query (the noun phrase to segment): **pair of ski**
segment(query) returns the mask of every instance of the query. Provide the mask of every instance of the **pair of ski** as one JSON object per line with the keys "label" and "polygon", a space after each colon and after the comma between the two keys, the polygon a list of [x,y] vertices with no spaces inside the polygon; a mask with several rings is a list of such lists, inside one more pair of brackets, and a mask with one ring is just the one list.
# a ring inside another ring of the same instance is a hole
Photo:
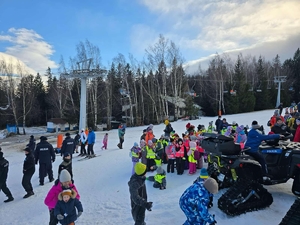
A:
{"label": "pair of ski", "polygon": [[91,159],[95,158],[99,156],[102,156],[100,155],[96,155],[92,157],[86,157],[79,159],[78,160],[78,161],[82,161]]}

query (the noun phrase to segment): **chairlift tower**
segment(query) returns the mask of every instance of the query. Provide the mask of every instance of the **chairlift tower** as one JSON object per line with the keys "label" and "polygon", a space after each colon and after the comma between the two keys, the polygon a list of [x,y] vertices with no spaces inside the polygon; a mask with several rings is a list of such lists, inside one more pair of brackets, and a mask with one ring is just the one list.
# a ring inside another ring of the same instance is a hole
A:
{"label": "chairlift tower", "polygon": [[278,83],[278,88],[277,99],[276,106],[274,107],[278,107],[280,104],[280,95],[281,87],[281,83],[286,82],[286,76],[278,76],[274,78],[274,83]]}
{"label": "chairlift tower", "polygon": [[84,60],[77,62],[77,69],[75,70],[71,70],[70,73],[62,73],[61,76],[68,78],[80,78],[81,82],[81,89],[80,108],[79,125],[79,129],[84,129],[86,128],[87,116],[86,110],[87,106],[87,79],[91,78],[100,77],[104,72],[105,74],[106,70],[97,68],[95,69],[90,69],[92,62],[92,58]]}

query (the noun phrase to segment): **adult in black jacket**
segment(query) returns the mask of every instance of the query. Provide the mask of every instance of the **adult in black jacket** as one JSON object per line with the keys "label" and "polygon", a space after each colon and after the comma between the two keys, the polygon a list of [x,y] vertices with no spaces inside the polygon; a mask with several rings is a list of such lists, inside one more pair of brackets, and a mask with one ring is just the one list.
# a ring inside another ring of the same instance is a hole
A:
{"label": "adult in black jacket", "polygon": [[74,153],[76,145],[75,144],[75,140],[70,137],[70,133],[66,133],[65,135],[66,137],[62,144],[61,151],[61,155],[62,157],[65,153],[69,153],[71,156],[71,158],[73,153]]}
{"label": "adult in black jacket", "polygon": [[24,150],[26,157],[23,164],[23,172],[22,185],[25,190],[28,193],[22,198],[27,198],[33,195],[34,195],[33,188],[31,183],[31,179],[35,171],[35,162],[33,154],[31,148],[27,147]]}
{"label": "adult in black jacket", "polygon": [[285,124],[284,123],[281,118],[282,117],[278,117],[277,116],[275,125],[271,128],[271,132],[275,133],[276,134],[280,134],[286,136],[287,136],[291,133],[289,127]]}
{"label": "adult in black jacket", "polygon": [[52,167],[52,162],[56,161],[55,160],[55,153],[53,147],[50,143],[47,142],[47,138],[45,136],[41,136],[40,139],[40,143],[37,144],[35,152],[35,161],[36,165],[39,161],[39,175],[40,185],[44,185],[44,178],[48,173],[49,182],[50,182],[54,181]]}
{"label": "adult in black jacket", "polygon": [[29,147],[33,152],[35,149],[36,145],[36,141],[33,135],[31,135],[29,141],[29,142],[26,147]]}
{"label": "adult in black jacket", "polygon": [[146,223],[144,222],[145,216],[145,210],[151,211],[152,206],[153,202],[147,202],[147,193],[145,183],[146,178],[145,176],[147,168],[148,167],[144,164],[143,164],[139,162],[135,164],[135,174],[132,175],[129,182],[128,181],[130,195],[131,203],[131,211],[134,222],[135,220],[135,225],[143,225]]}
{"label": "adult in black jacket", "polygon": [[0,148],[0,191],[2,190],[4,194],[8,197],[8,199],[4,201],[6,203],[14,200],[14,199],[9,189],[8,188],[6,183],[8,175],[9,162],[3,157],[3,152],[1,151],[2,149]]}
{"label": "adult in black jacket", "polygon": [[220,124],[222,123],[221,116],[218,116],[218,118],[215,122],[216,129],[219,134],[220,132]]}
{"label": "adult in black jacket", "polygon": [[165,135],[164,133],[165,137],[170,137],[170,133],[174,130],[173,129],[169,121],[170,120],[165,120],[165,122],[164,122],[166,126],[164,130]]}

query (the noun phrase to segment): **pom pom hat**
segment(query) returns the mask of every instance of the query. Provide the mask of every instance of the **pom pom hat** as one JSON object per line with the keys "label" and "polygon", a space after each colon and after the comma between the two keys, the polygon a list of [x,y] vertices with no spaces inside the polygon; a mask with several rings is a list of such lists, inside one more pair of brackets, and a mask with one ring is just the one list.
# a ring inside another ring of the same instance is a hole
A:
{"label": "pom pom hat", "polygon": [[207,171],[207,169],[206,168],[202,168],[200,171],[200,178],[205,179],[207,179],[209,177]]}
{"label": "pom pom hat", "polygon": [[138,162],[137,162],[134,168],[135,173],[140,176],[143,176],[146,172],[147,167],[146,166],[145,164]]}

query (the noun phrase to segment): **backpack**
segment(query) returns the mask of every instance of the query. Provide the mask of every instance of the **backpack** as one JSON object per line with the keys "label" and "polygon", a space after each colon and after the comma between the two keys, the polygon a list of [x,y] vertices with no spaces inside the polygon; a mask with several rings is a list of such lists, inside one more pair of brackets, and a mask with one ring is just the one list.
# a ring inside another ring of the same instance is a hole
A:
{"label": "backpack", "polygon": [[201,157],[201,155],[199,151],[197,150],[195,150],[194,153],[194,158],[195,160],[199,160]]}

